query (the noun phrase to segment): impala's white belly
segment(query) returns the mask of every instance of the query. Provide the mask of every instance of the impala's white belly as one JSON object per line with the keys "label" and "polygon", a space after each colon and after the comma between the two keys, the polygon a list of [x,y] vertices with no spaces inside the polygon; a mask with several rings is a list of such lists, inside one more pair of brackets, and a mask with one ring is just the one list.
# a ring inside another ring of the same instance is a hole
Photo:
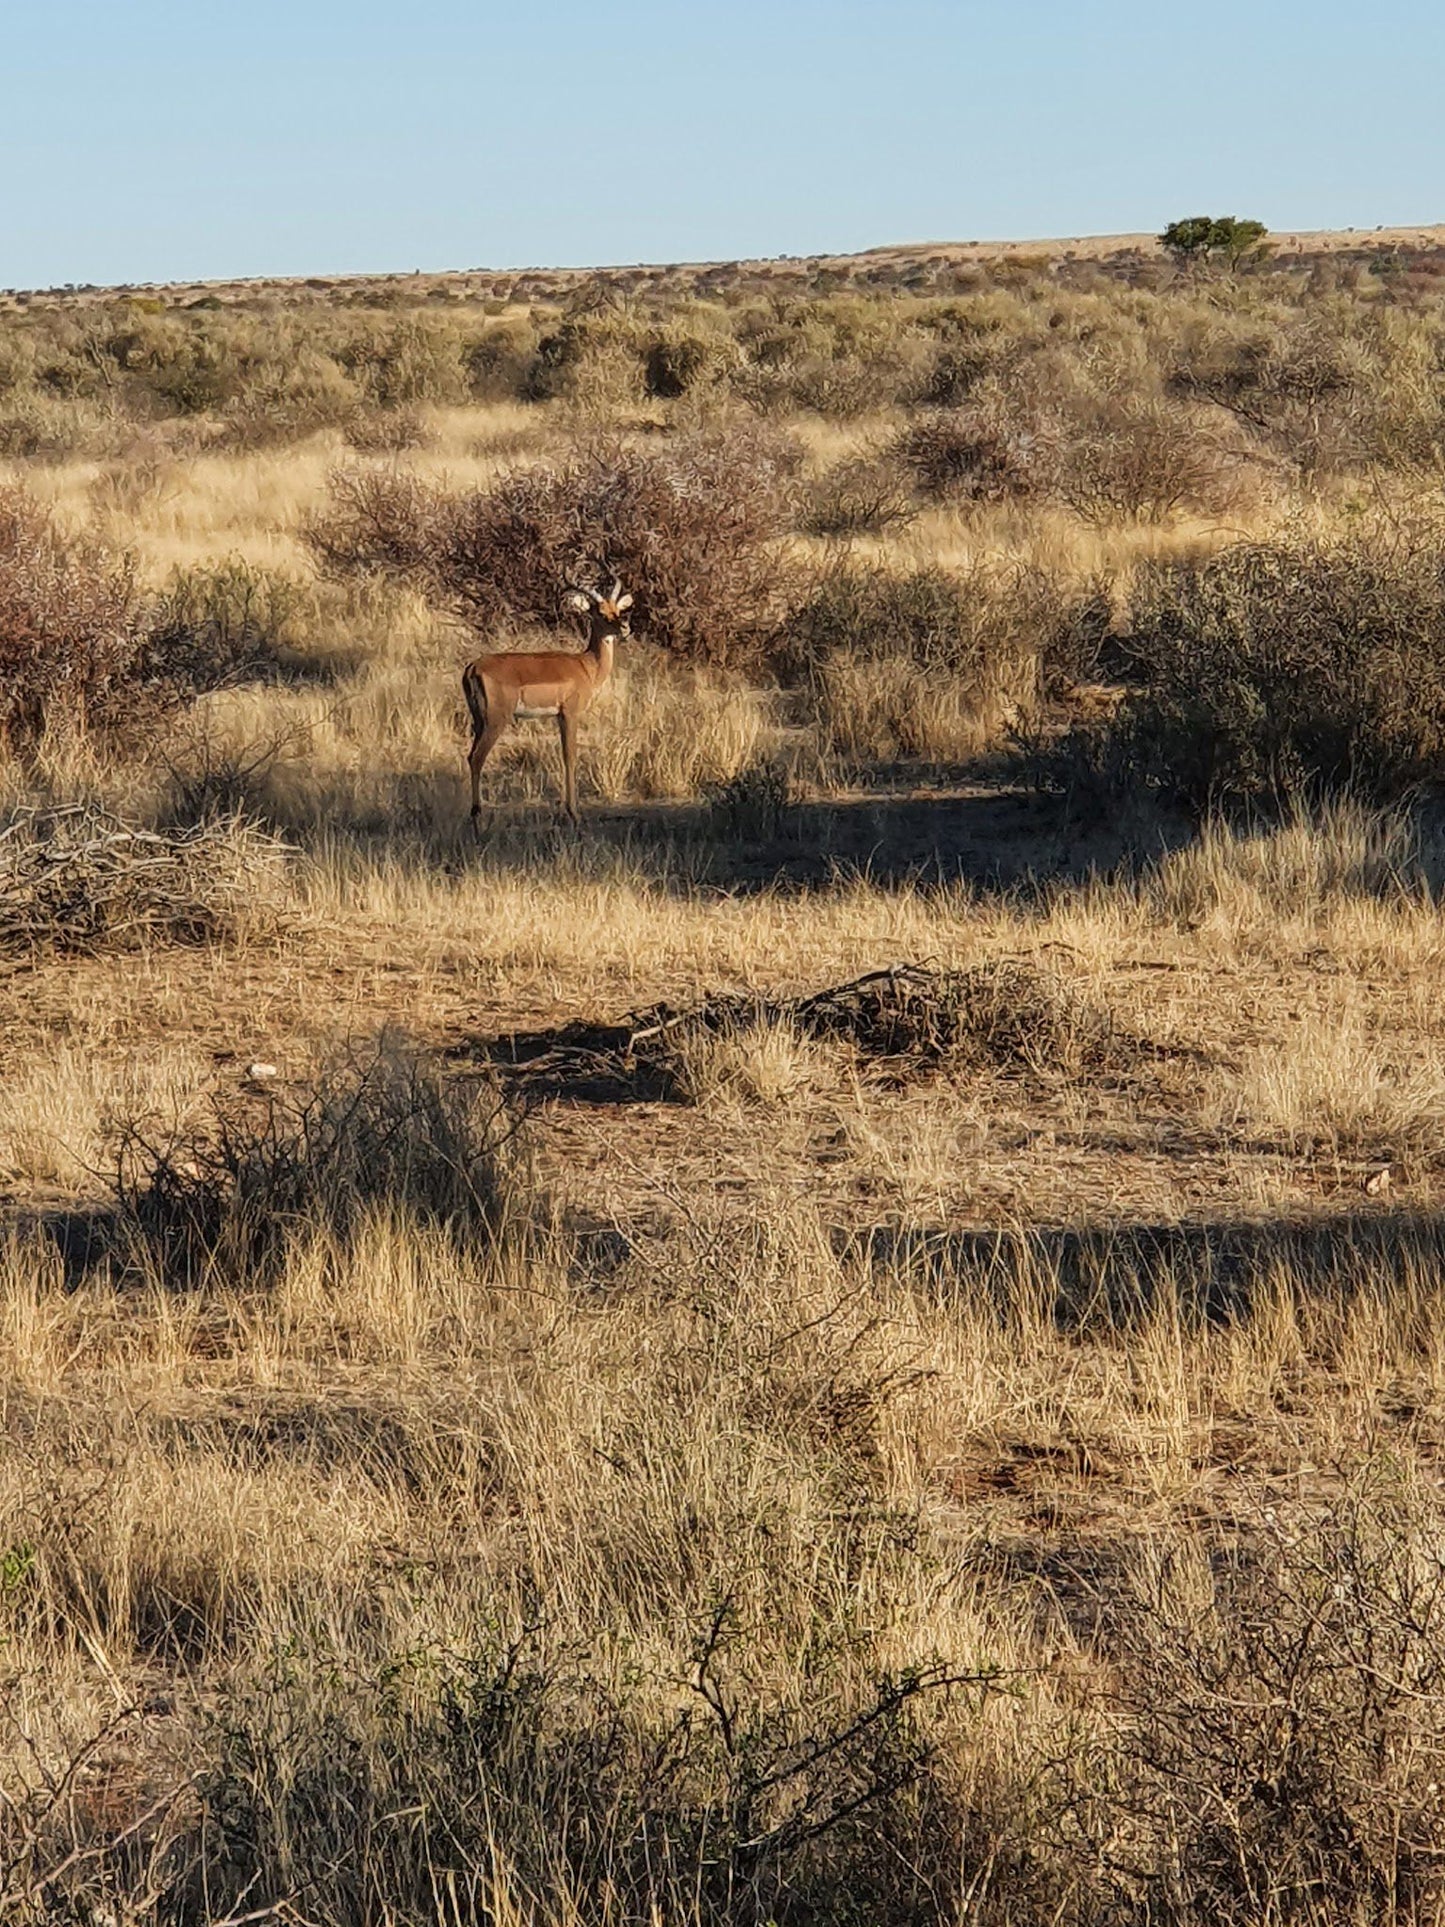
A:
{"label": "impala's white belly", "polygon": [[560,707],[558,704],[546,705],[531,705],[519,702],[513,712],[513,720],[530,720],[558,716]]}

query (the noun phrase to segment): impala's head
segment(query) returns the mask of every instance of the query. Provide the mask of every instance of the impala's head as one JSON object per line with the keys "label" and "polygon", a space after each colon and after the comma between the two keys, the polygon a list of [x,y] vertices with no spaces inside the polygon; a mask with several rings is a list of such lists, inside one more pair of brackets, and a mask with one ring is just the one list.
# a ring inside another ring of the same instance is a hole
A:
{"label": "impala's head", "polygon": [[633,595],[623,592],[620,579],[614,579],[611,589],[605,594],[593,589],[575,588],[566,597],[566,606],[576,613],[587,616],[591,640],[595,642],[628,636],[628,612],[633,605]]}

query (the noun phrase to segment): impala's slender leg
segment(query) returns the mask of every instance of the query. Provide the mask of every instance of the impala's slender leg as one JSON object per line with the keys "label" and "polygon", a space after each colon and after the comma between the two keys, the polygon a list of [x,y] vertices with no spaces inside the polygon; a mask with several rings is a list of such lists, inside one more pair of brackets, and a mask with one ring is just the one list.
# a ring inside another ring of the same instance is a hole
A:
{"label": "impala's slender leg", "polygon": [[564,807],[566,815],[575,827],[578,822],[576,794],[577,715],[565,706],[558,710],[558,719],[563,761],[564,785]]}
{"label": "impala's slender leg", "polygon": [[480,782],[483,766],[505,729],[507,718],[480,718],[476,723],[473,743],[468,757],[471,785],[471,818],[475,825],[480,815]]}

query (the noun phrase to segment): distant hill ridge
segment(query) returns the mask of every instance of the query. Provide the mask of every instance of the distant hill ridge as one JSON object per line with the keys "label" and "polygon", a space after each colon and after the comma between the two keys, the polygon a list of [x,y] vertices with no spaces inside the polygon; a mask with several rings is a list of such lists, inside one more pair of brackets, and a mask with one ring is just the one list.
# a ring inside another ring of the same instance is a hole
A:
{"label": "distant hill ridge", "polygon": [[[397,288],[412,298],[488,297],[520,302],[564,297],[588,282],[628,293],[651,291],[706,295],[753,284],[818,291],[900,287],[945,293],[956,290],[962,272],[992,267],[1021,272],[1059,271],[1090,266],[1126,276],[1166,260],[1157,235],[1141,233],[1037,239],[918,242],[885,245],[849,254],[794,255],[725,261],[613,264],[577,268],[507,267],[401,273],[239,278],[231,280],[67,286],[40,290],[6,290],[10,302],[23,305],[35,299],[96,300],[127,294],[164,296],[177,303],[211,300],[226,303],[269,293],[293,299]],[[1444,224],[1270,233],[1271,267],[1290,268],[1325,259],[1370,261],[1383,255],[1398,257],[1402,267],[1445,265]]]}

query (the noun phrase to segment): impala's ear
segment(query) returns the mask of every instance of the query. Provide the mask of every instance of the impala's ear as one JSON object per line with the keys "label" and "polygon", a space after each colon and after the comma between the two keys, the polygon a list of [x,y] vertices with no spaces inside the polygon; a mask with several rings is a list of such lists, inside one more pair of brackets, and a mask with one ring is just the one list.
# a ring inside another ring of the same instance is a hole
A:
{"label": "impala's ear", "polygon": [[630,593],[624,595],[617,599],[614,606],[619,614],[624,613],[633,606],[634,597]]}
{"label": "impala's ear", "polygon": [[572,591],[564,599],[564,607],[576,613],[587,613],[591,606],[590,598],[582,591]]}

